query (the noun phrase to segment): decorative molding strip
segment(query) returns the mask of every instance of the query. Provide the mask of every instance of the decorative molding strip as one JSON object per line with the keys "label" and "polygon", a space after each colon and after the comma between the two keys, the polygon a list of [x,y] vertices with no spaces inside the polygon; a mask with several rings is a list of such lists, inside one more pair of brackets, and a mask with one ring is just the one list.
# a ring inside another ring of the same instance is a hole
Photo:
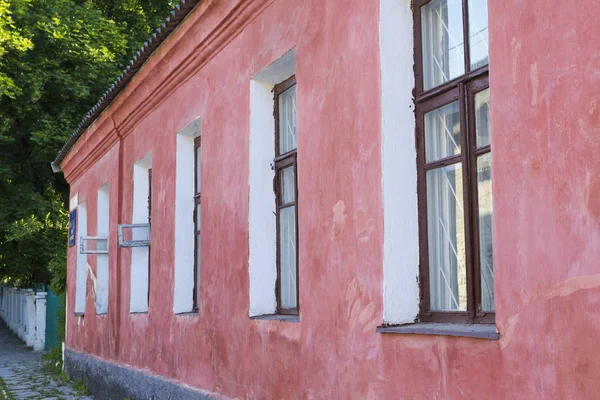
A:
{"label": "decorative molding strip", "polygon": [[[145,98],[142,102],[131,107],[135,111],[126,117],[118,127],[124,131],[124,138],[136,125],[159,105],[172,93],[185,83],[200,70],[236,37],[257,16],[275,0],[244,0],[231,10],[223,20],[189,53],[157,87],[153,88],[153,95]],[[143,80],[139,86],[143,86]],[[178,50],[173,48],[173,52]]]}

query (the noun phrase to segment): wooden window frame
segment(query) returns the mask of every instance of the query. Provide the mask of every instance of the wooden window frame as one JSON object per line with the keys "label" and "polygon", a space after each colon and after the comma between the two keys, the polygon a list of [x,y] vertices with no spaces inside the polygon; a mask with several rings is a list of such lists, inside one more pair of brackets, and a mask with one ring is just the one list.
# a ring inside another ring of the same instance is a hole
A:
{"label": "wooden window frame", "polygon": [[[276,314],[289,315],[299,315],[300,302],[299,295],[299,262],[298,239],[298,195],[297,172],[297,148],[281,155],[279,151],[279,138],[280,134],[279,117],[279,96],[286,91],[296,85],[296,78],[293,76],[288,79],[274,86],[274,108],[275,130],[275,156],[273,167],[275,174],[273,182],[276,202],[276,256],[277,274],[275,291],[276,293]],[[280,250],[280,211],[291,206],[295,206],[296,250],[296,308],[281,308],[281,273]],[[294,182],[295,198],[294,202],[282,204],[283,195],[281,189],[280,172],[284,169],[291,166],[294,166]]]}
{"label": "wooden window frame", "polygon": [[200,244],[199,239],[201,232],[200,228],[197,222],[198,215],[197,214],[197,209],[201,204],[201,188],[198,187],[198,163],[202,162],[198,158],[198,149],[201,149],[201,136],[194,138],[194,207],[193,214],[194,236],[194,261],[193,274],[194,278],[193,291],[193,303],[192,312],[198,312],[199,308],[199,270],[200,266],[198,262],[198,253]]}
{"label": "wooden window frame", "polygon": [[[474,104],[474,94],[489,88],[489,64],[473,70],[470,69],[470,58],[468,0],[462,0],[465,74],[425,91],[423,85],[423,63],[421,9],[432,0],[415,0],[413,6],[414,28],[416,139],[418,173],[417,177],[419,226],[420,309],[419,316],[422,322],[462,323],[473,324],[493,324],[495,320],[495,312],[485,312],[480,310],[481,300],[481,278],[479,249],[478,202],[477,179],[477,157],[491,152],[491,145],[476,148],[476,134]],[[454,164],[462,166],[465,240],[467,305],[467,311],[431,311],[430,306],[430,295],[427,208],[426,171]],[[426,162],[426,156],[424,117],[426,113],[456,101],[459,102],[460,116],[461,154],[439,159],[431,163]]]}

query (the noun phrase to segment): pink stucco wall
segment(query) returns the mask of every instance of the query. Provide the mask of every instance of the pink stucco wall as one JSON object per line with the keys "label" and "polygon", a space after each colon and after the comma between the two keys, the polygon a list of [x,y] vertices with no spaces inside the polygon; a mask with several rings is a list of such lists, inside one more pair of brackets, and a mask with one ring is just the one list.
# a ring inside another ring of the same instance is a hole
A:
{"label": "pink stucco wall", "polygon": [[[75,147],[62,166],[73,193],[88,201],[88,230],[95,233],[97,188],[111,180],[109,315],[96,317],[89,278],[85,318],[74,317],[76,248],[68,253],[68,318],[67,347],[111,362],[128,365],[224,396],[261,399],[330,398],[349,399],[594,398],[599,390],[600,303],[600,73],[599,31],[600,9],[596,0],[570,2],[527,1],[489,1],[494,187],[494,234],[498,341],[427,336],[384,335],[374,332],[383,319],[383,218],[381,176],[381,107],[378,0],[264,0],[257,1],[219,0],[200,5]],[[299,231],[301,323],[258,321],[248,319],[248,195],[249,79],[295,45],[297,49]],[[173,316],[175,133],[199,115],[202,119],[203,168],[202,255],[200,315]],[[130,251],[116,248],[116,224],[131,222],[133,163],[153,150],[152,264],[149,314],[129,314]],[[346,222],[334,226],[332,207],[341,200],[346,206]],[[246,25],[224,24],[236,13],[248,16]],[[215,27],[225,31],[226,42],[214,38]],[[173,74],[175,66],[187,65],[187,74]]]}

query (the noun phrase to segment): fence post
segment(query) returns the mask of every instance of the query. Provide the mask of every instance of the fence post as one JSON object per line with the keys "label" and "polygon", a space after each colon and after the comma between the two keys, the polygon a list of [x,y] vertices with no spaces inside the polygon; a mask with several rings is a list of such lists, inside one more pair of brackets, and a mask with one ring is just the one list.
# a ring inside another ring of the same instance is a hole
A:
{"label": "fence post", "polygon": [[15,294],[14,292],[14,288],[10,288],[9,291],[9,317],[8,324],[10,329],[14,332],[14,323],[15,305],[14,298]]}
{"label": "fence post", "polygon": [[13,288],[9,288],[9,312],[7,324],[12,331],[13,319],[14,306],[13,301]]}
{"label": "fence post", "polygon": [[18,290],[16,288],[12,288],[11,293],[12,301],[11,324],[11,329],[14,334],[18,334],[19,322],[18,316],[19,310],[18,294]]}
{"label": "fence post", "polygon": [[5,321],[8,327],[10,328],[11,323],[12,319],[11,314],[12,316],[12,299],[11,288],[7,288],[7,300],[6,313],[6,317]]}
{"label": "fence post", "polygon": [[6,319],[6,287],[7,286],[4,285],[0,286],[0,318],[5,321]]}
{"label": "fence post", "polygon": [[26,306],[27,323],[27,327],[25,337],[25,342],[27,347],[33,347],[36,337],[36,316],[35,297],[35,293],[31,289],[26,292],[26,300],[27,308]]}
{"label": "fence post", "polygon": [[5,287],[4,285],[0,285],[0,318],[4,320],[4,310],[5,304],[4,297]]}
{"label": "fence post", "polygon": [[34,350],[39,351],[44,350],[45,346],[45,333],[46,329],[45,325],[46,319],[46,292],[39,292],[35,294],[36,312],[36,323],[37,327],[36,334],[36,339],[34,345]]}
{"label": "fence post", "polygon": [[12,329],[13,317],[13,288],[9,288],[8,291],[8,304],[7,308],[8,312],[7,317],[7,325],[8,325],[10,329]]}
{"label": "fence post", "polygon": [[19,304],[19,311],[18,318],[19,316],[18,333],[18,337],[21,339],[25,338],[24,337],[25,325],[25,313],[26,305],[25,294],[23,289],[19,289],[18,293],[19,299],[18,298]]}
{"label": "fence post", "polygon": [[11,331],[12,329],[13,333],[18,334],[18,326],[19,322],[18,317],[19,310],[18,297],[18,290],[15,288],[13,288],[12,293],[12,301],[13,305],[12,316]]}
{"label": "fence post", "polygon": [[19,327],[19,331],[18,336],[21,340],[25,340],[27,318],[26,311],[27,310],[26,303],[26,291],[23,289],[19,290],[20,300],[20,311],[19,318],[20,316]]}

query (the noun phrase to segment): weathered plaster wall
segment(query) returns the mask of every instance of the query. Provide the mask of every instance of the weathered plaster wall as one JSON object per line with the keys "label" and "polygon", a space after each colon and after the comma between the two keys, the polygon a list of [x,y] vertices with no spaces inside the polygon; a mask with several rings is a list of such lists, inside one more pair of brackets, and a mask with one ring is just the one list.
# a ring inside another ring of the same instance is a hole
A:
{"label": "weathered plaster wall", "polygon": [[600,339],[600,261],[600,157],[600,110],[597,106],[600,96],[600,55],[598,51],[600,7],[597,1],[589,0],[572,3],[543,1],[523,2],[513,0],[502,2],[489,2],[490,24],[490,74],[493,140],[494,186],[494,223],[497,322],[503,335],[500,345],[499,365],[509,370],[510,380],[503,379],[504,390],[515,391],[524,397],[540,397],[545,393],[555,393],[557,398],[592,398],[600,387],[595,373],[600,367],[597,345]]}
{"label": "weathered plaster wall", "polygon": [[[109,260],[111,294],[108,316],[95,316],[89,278],[85,318],[76,318],[69,309],[67,347],[227,396],[263,399],[304,398],[424,398],[593,398],[598,391],[600,320],[597,316],[600,299],[600,207],[599,54],[597,50],[599,9],[596,0],[580,0],[576,8],[567,2],[523,1],[489,2],[495,221],[494,226],[497,324],[502,336],[499,341],[423,336],[381,335],[374,328],[383,321],[383,275],[382,112],[379,45],[380,1],[339,0],[266,1],[216,0],[202,4],[152,59],[67,158],[63,166],[73,193],[88,201],[88,230],[95,233],[95,199],[98,187],[111,180],[110,230],[115,236],[117,219],[126,223],[133,210],[133,163],[153,151],[153,215],[149,314],[129,314],[131,250],[118,250],[112,239]],[[249,80],[291,48],[296,47],[298,130],[299,234],[301,323],[249,320],[248,234],[249,164]],[[200,115],[202,120],[203,182],[202,261],[199,316],[173,316],[173,290],[176,133]],[[210,34],[224,17],[230,22],[218,26],[234,40],[224,44]],[[229,18],[237,13],[254,15],[242,32]],[[70,248],[68,282],[75,282],[76,252]],[[110,147],[108,153],[90,168],[89,153]],[[69,306],[74,305],[75,287],[69,283]],[[196,58],[212,51],[217,54],[206,62]],[[178,64],[191,73],[172,74]]]}
{"label": "weathered plaster wall", "polygon": [[[115,340],[118,323],[116,310],[119,299],[116,270],[118,252],[117,235],[117,223],[119,175],[119,145],[117,144],[103,155],[97,163],[87,171],[84,176],[71,183],[71,198],[76,194],[79,202],[86,201],[87,211],[87,236],[96,236],[98,232],[98,221],[97,217],[98,203],[98,190],[108,182],[110,186],[108,232],[109,230],[108,281],[109,294],[108,301],[108,314],[97,315],[96,304],[98,275],[96,255],[90,255],[84,256],[89,266],[85,272],[86,298],[83,317],[74,315],[77,254],[77,246],[69,248],[67,259],[68,264],[67,277],[68,314],[66,343],[79,343],[79,349],[109,359],[114,359],[117,354],[117,344]],[[77,236],[83,234],[77,231]]]}

